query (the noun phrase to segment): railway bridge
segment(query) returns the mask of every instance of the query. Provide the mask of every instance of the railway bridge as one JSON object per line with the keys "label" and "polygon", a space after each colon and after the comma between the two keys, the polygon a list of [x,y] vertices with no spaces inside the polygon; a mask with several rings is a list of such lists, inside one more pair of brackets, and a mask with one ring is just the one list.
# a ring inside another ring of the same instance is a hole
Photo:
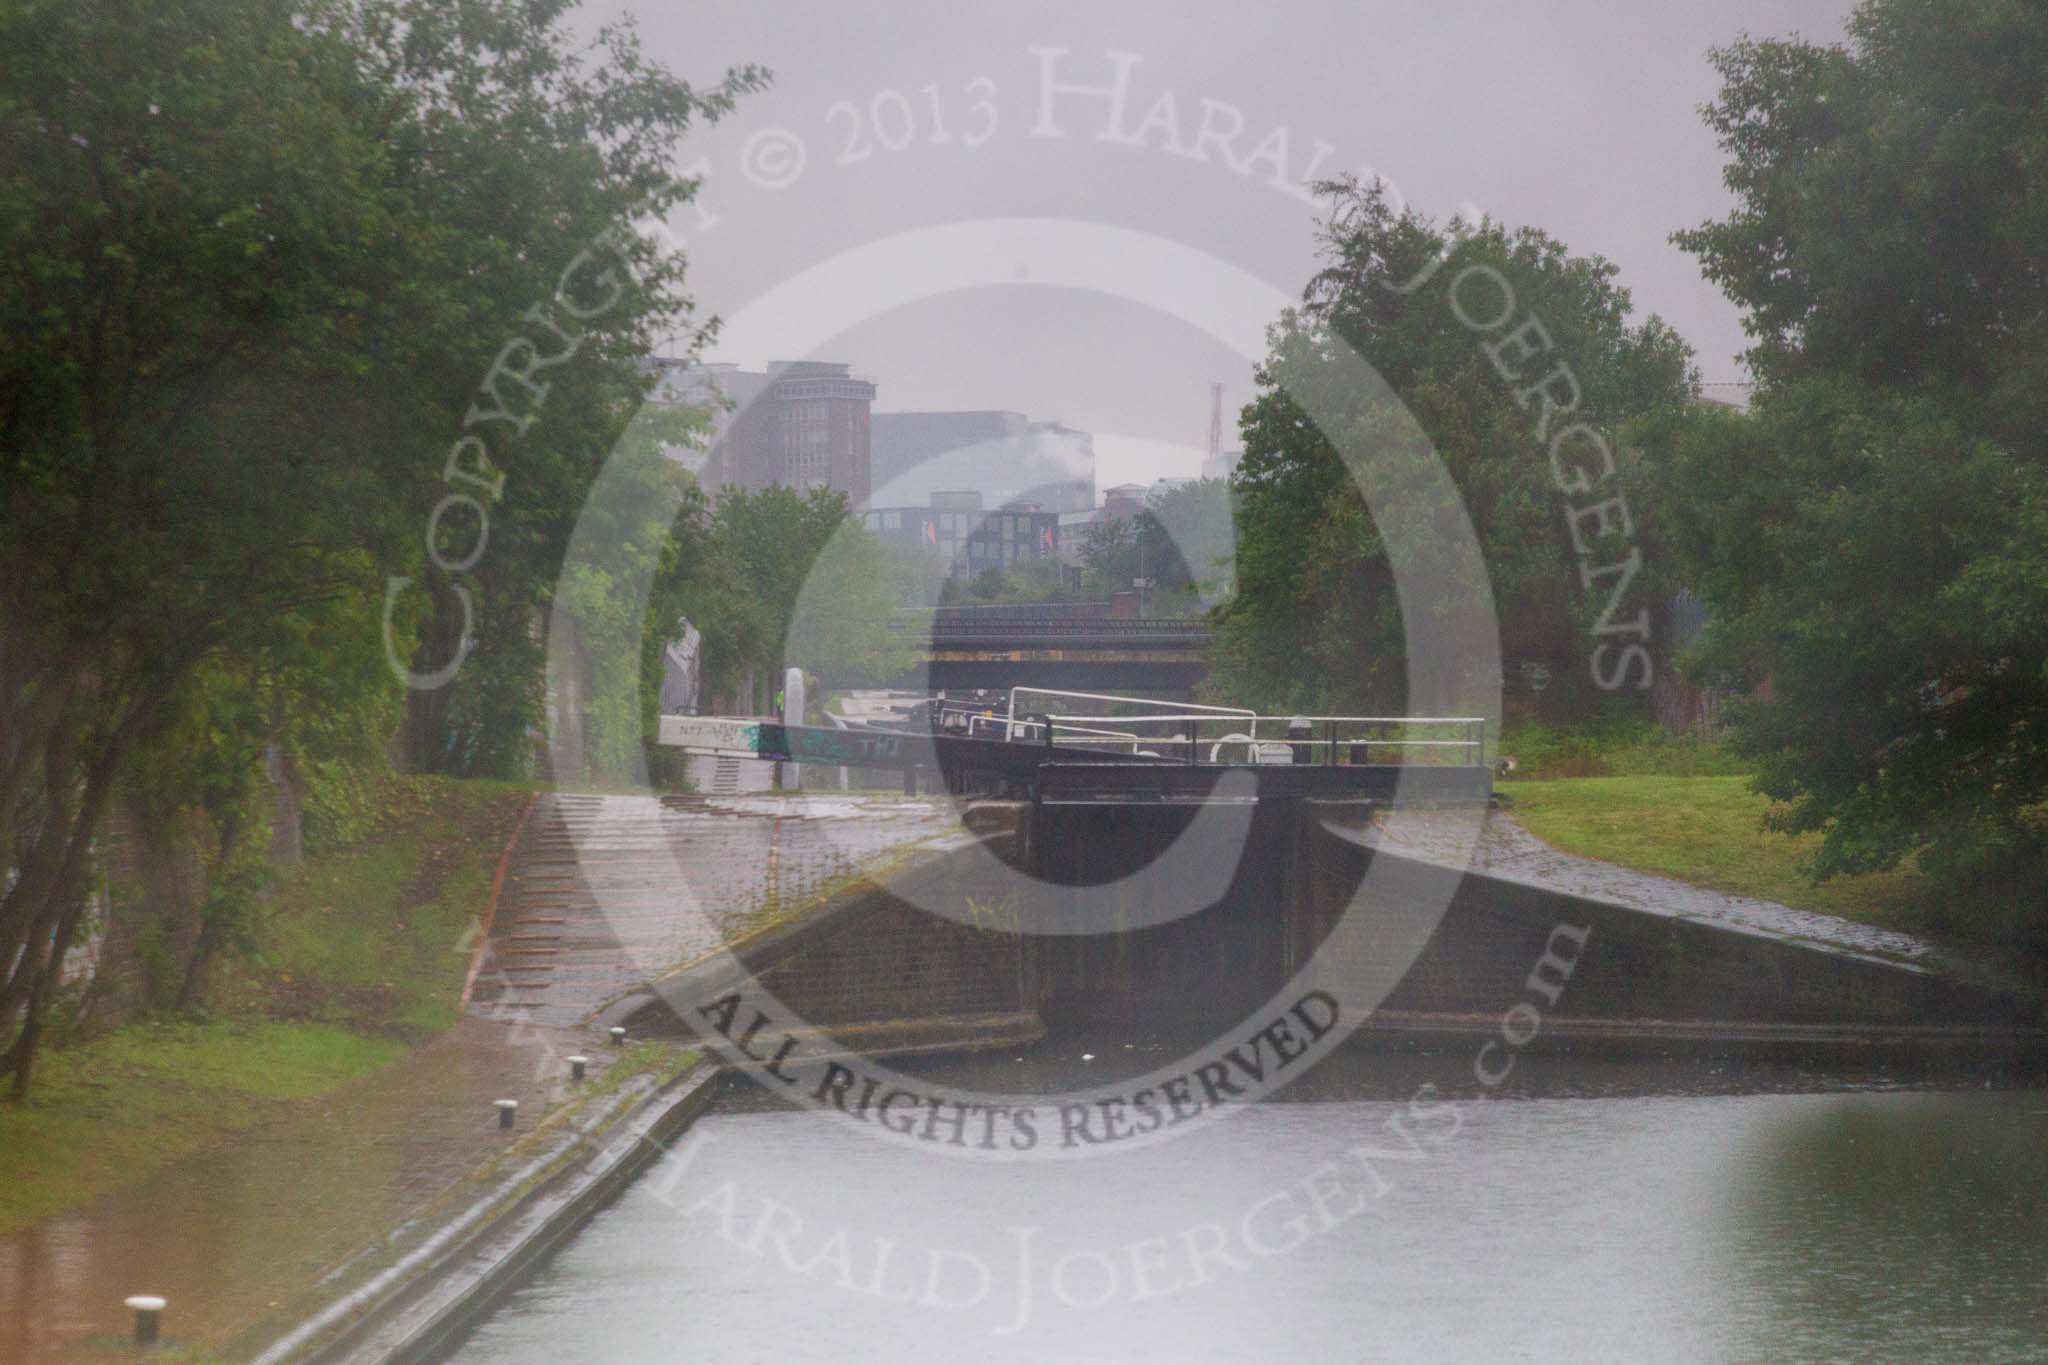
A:
{"label": "railway bridge", "polygon": [[1108,602],[1020,607],[960,608],[900,613],[892,628],[918,642],[915,663],[896,681],[898,686],[929,691],[1028,686],[1175,696],[1187,696],[1207,673],[1212,631],[1203,619],[1137,619],[1110,615]]}

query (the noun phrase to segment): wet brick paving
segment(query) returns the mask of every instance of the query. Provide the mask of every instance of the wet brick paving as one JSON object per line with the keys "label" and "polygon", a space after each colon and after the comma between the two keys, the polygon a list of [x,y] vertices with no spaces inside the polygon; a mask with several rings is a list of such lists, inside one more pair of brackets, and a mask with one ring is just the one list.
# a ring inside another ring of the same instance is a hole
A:
{"label": "wet brick paving", "polygon": [[[609,1060],[580,1036],[472,1017],[390,1067],[292,1107],[277,1118],[173,1163],[80,1209],[0,1238],[0,1360],[133,1358],[119,1348],[127,1295],[151,1292],[170,1300],[163,1320],[166,1345],[222,1342],[299,1293],[380,1235],[489,1162],[567,1092],[563,1056],[591,1050],[600,1068]],[[494,1099],[519,1099],[521,1120],[511,1134],[498,1131]]]}
{"label": "wet brick paving", "polygon": [[704,797],[591,796],[555,794],[530,818],[509,871],[472,1007],[551,1026],[570,1027],[667,969],[710,952],[765,902],[796,905],[882,853],[959,827],[950,803],[888,797],[819,795]]}
{"label": "wet brick paving", "polygon": [[[0,1238],[0,1361],[132,1359],[124,1297],[147,1292],[168,1298],[162,1329],[167,1348],[222,1343],[290,1303],[386,1232],[462,1185],[570,1093],[565,1057],[580,1052],[593,1058],[592,1082],[615,1054],[585,1021],[590,1012],[663,968],[717,946],[718,936],[773,895],[792,902],[896,844],[958,827],[950,802],[810,795],[670,799],[559,794],[540,798],[515,851],[467,1018],[433,1042],[393,1064],[67,1214]],[[519,1099],[519,1123],[512,1134],[498,1132],[493,1100]]]}

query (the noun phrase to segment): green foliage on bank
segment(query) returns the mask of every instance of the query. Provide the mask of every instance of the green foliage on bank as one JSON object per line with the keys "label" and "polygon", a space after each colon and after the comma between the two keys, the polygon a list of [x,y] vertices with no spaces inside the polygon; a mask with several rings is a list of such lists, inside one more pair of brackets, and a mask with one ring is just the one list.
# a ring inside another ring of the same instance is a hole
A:
{"label": "green foliage on bank", "polygon": [[1500,788],[1512,801],[1512,819],[1558,850],[1724,892],[1754,897],[1888,927],[1963,929],[1964,925],[1937,926],[1927,916],[1928,881],[1911,870],[1897,870],[1815,884],[1808,868],[1819,841],[1813,835],[1786,835],[1763,827],[1769,800],[1754,791],[1749,777],[1737,775],[1680,776],[1638,775],[1510,782]]}
{"label": "green foliage on bank", "polygon": [[160,1166],[277,1112],[281,1102],[313,1096],[390,1063],[404,1048],[395,1040],[366,1036],[326,1024],[247,1020],[163,1021],[129,1026],[87,1046],[52,1049],[42,1062],[35,1091],[25,1103],[0,1106],[0,1233],[11,1232],[140,1178]]}
{"label": "green foliage on bank", "polygon": [[280,870],[261,910],[261,923],[250,952],[231,964],[207,1005],[226,1014],[317,1021],[414,1043],[451,1024],[470,955],[472,920],[482,912],[503,846],[531,792],[526,784],[393,775],[381,783],[369,831],[356,843],[318,851],[301,866]]}
{"label": "green foliage on bank", "polygon": [[[1585,714],[1600,697],[1600,643],[1642,639],[1630,622],[1656,602],[1656,568],[1648,560],[1588,582],[1584,568],[1630,564],[1636,548],[1626,516],[1571,520],[1566,509],[1599,505],[1628,492],[1617,466],[1605,460],[1626,423],[1685,404],[1696,392],[1689,348],[1655,315],[1636,321],[1614,264],[1578,254],[1540,228],[1433,220],[1392,202],[1382,184],[1331,184],[1320,268],[1302,300],[1273,326],[1256,396],[1240,416],[1245,454],[1232,481],[1238,511],[1234,593],[1220,610],[1211,692],[1264,710],[1396,715],[1406,709],[1411,645],[1440,626],[1445,602],[1473,603],[1497,622],[1501,658],[1547,669],[1546,709],[1565,717]],[[1498,679],[1475,674],[1434,678],[1436,697],[1482,696]],[[1608,685],[1635,689],[1641,668],[1623,669],[1619,644],[1604,661]],[[1462,542],[1467,522],[1484,567],[1444,553]],[[1584,427],[1553,460],[1553,442],[1580,423]],[[1478,640],[1453,646],[1470,669]]]}
{"label": "green foliage on bank", "polygon": [[1676,235],[1747,314],[1758,387],[1749,413],[1689,413],[1641,432],[1664,538],[1685,580],[1710,606],[1709,626],[1690,666],[1701,680],[1761,691],[1729,712],[1736,746],[1754,763],[1777,830],[1819,837],[1814,871],[1840,877],[1917,864],[1984,910],[2027,903],[2040,921],[2048,869],[2048,383],[2048,273],[2041,269],[2048,161],[2048,17],[2039,6],[1990,1],[1866,0],[1841,45],[1745,39],[1713,55],[1724,85],[1706,114],[1728,157],[1726,179],[1738,202],[1728,216]]}
{"label": "green foliage on bank", "polygon": [[[1861,922],[1959,941],[1974,951],[2013,954],[2048,964],[2048,937],[2035,902],[2025,897],[1986,897],[1953,880],[1938,862],[1926,859],[1904,861],[1891,868],[1815,879],[1815,864],[1824,854],[1824,838],[1815,832],[1784,833],[1771,818],[1772,799],[1757,790],[1751,775],[1635,771],[1629,775],[1506,781],[1497,788],[1510,802],[1512,819],[1559,850],[1717,890],[1763,899]],[[1617,773],[1645,760],[1625,748],[1607,752]],[[1649,761],[1677,768],[1668,754]]]}
{"label": "green foliage on bank", "polygon": [[364,771],[396,746],[413,769],[508,776],[527,773],[543,718],[545,616],[579,507],[652,385],[642,361],[659,341],[689,349],[702,334],[684,290],[682,255],[632,227],[664,218],[697,192],[677,156],[683,137],[764,84],[764,72],[740,67],[695,87],[645,58],[630,22],[584,25],[556,0],[25,0],[0,14],[0,602],[0,870],[0,987],[0,1072],[26,1088],[68,951],[80,940],[97,841],[115,809],[201,871],[198,938],[183,962],[166,964],[178,1004],[190,1008],[221,953],[247,946],[263,883],[268,789],[293,774],[309,783],[315,833],[345,839],[361,828]]}
{"label": "green foliage on bank", "polygon": [[175,1158],[277,1112],[280,1102],[314,1095],[379,1068],[451,1024],[470,955],[472,925],[483,909],[499,856],[531,792],[521,784],[388,775],[369,789],[359,840],[316,848],[302,866],[282,870],[252,907],[247,951],[226,960],[190,1013],[148,1018],[87,1039],[62,1035],[44,1053],[35,1089],[19,1103],[0,1105],[0,1232],[20,1226],[142,1176]]}
{"label": "green foliage on bank", "polygon": [[[804,493],[775,484],[759,492],[727,487],[712,505],[699,506],[689,527],[678,527],[678,537],[695,536],[690,563],[665,577],[662,601],[668,613],[650,613],[651,619],[673,621],[685,615],[703,633],[701,689],[704,706],[722,696],[742,713],[768,710],[787,666],[798,665],[836,687],[884,686],[915,657],[913,644],[888,628],[895,608],[895,566],[881,544],[850,512],[845,494],[821,487]],[[650,675],[642,685],[650,705],[658,679]],[[752,678],[753,696],[744,695],[746,678]]]}

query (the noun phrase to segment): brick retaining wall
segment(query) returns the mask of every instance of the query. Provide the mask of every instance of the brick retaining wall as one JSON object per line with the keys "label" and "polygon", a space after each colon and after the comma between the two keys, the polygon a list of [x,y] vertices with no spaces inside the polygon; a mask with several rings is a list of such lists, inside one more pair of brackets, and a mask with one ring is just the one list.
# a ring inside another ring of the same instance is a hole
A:
{"label": "brick retaining wall", "polygon": [[[1912,1029],[2038,1026],[2040,1004],[1925,967],[1415,861],[1373,849],[1312,802],[1262,801],[1221,864],[1192,857],[1135,877],[1185,834],[1192,814],[1187,808],[984,805],[978,818],[985,846],[1032,874],[1028,892],[980,874],[963,851],[925,855],[879,882],[861,883],[741,951],[747,966],[788,1008],[814,1025],[843,1026],[1036,1010],[1052,1025],[1083,1023],[1148,1031],[1229,1024],[1257,1006],[1314,957],[1375,859],[1383,860],[1368,896],[1351,912],[1382,920],[1393,942],[1407,929],[1428,939],[1381,1007],[1401,1019],[1484,1020],[1530,996],[1529,976],[1562,924],[1584,933],[1562,1015],[1584,1034],[1748,1035],[1757,1028]],[[977,904],[1047,925],[1075,912],[1072,888],[1129,879],[1087,912],[1108,917],[1089,934],[1024,935],[954,922],[919,906]],[[1117,931],[1116,923],[1190,905],[1201,907],[1175,920]],[[1441,902],[1453,877],[1449,905],[1433,928],[1414,919]]]}

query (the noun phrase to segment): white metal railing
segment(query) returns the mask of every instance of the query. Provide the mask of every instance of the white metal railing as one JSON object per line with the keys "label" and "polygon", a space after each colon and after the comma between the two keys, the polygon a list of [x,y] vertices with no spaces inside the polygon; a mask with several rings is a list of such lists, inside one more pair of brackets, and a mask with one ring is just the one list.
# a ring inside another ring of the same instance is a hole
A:
{"label": "white metal railing", "polygon": [[[1021,739],[1026,741],[1042,739],[1044,726],[1036,722],[1013,721],[1008,717],[994,714],[990,707],[962,706],[941,706],[939,714],[939,727],[941,731],[965,734],[969,737],[1004,740]],[[1063,733],[1089,736],[1114,743],[1134,744],[1142,738],[1133,731],[1074,725],[1060,727]]]}
{"label": "white metal railing", "polygon": [[[1044,688],[1016,687],[1009,691],[1007,715],[990,705],[941,705],[937,719],[940,730],[975,737],[1202,762],[1359,764],[1421,763],[1483,766],[1486,762],[1485,719],[1467,716],[1258,715],[1253,709]],[[1077,709],[1052,709],[1063,702]]]}
{"label": "white metal railing", "polygon": [[[1009,696],[1009,715],[1013,725],[1021,723],[1020,698],[1029,696],[1079,701],[1105,702],[1120,705],[1147,707],[1159,704],[1149,699],[1107,694],[1019,686],[1011,688]],[[1175,703],[1185,712],[1200,715],[1207,718],[1236,717],[1256,722],[1256,713],[1248,708],[1215,706],[1192,703]],[[1131,718],[1119,715],[1106,716],[1077,716],[1064,719],[1089,719],[1127,723]]]}
{"label": "white metal railing", "polygon": [[[969,723],[970,736],[1029,742],[1043,738],[1046,726],[1036,721],[1020,721],[977,715]],[[1116,730],[1073,724],[1063,724],[1055,726],[1055,735],[1064,734],[1087,737],[1096,740],[1135,745],[1143,738],[1134,731]]]}
{"label": "white metal railing", "polygon": [[[1468,716],[1259,716],[1246,711],[1224,716],[1206,711],[1169,710],[1108,718],[1137,737],[1131,748],[1145,742],[1158,757],[1188,754],[1188,761],[1263,763],[1455,763],[1485,766],[1485,717]],[[1089,722],[1102,722],[1104,716],[1048,713],[1043,723],[1053,725],[1053,745],[1069,744],[1094,749],[1105,746],[1082,736]],[[1034,739],[1043,734],[1035,723],[1027,737]]]}

